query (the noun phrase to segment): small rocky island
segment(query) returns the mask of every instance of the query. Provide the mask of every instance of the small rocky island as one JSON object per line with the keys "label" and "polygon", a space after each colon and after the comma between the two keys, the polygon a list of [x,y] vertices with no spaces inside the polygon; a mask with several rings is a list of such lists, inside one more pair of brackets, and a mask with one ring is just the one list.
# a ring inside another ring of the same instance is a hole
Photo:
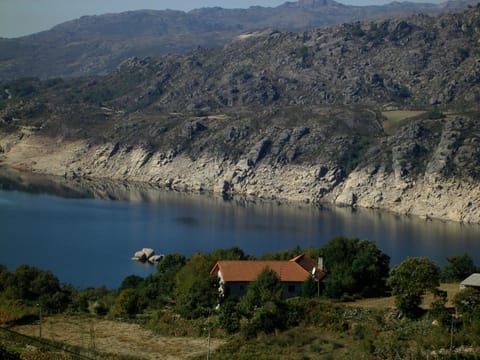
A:
{"label": "small rocky island", "polygon": [[132,260],[137,261],[144,263],[149,262],[147,263],[154,264],[159,262],[164,258],[163,254],[156,255],[154,250],[150,248],[143,248],[140,250],[135,252],[133,258],[132,256]]}

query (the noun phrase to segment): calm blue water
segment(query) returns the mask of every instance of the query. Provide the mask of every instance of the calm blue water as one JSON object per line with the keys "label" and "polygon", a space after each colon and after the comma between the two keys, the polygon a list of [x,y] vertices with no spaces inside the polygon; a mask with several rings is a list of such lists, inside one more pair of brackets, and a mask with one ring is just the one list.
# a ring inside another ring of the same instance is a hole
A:
{"label": "calm blue water", "polygon": [[24,263],[50,270],[63,281],[78,286],[100,286],[117,287],[126,275],[135,274],[143,276],[152,272],[154,267],[131,262],[132,253],[143,247],[152,247],[159,253],[179,252],[188,256],[198,251],[208,252],[218,248],[237,246],[249,254],[259,256],[266,252],[295,247],[321,246],[337,235],[362,238],[376,241],[381,249],[392,258],[391,265],[397,264],[408,256],[426,256],[442,265],[447,256],[468,253],[480,266],[480,227],[447,222],[430,221],[365,210],[352,212],[348,209],[323,209],[270,204],[257,204],[225,201],[204,195],[190,195],[159,191],[154,202],[133,202],[87,199],[69,199],[43,194],[33,194],[15,191],[0,191],[0,263],[5,265],[11,270]]}

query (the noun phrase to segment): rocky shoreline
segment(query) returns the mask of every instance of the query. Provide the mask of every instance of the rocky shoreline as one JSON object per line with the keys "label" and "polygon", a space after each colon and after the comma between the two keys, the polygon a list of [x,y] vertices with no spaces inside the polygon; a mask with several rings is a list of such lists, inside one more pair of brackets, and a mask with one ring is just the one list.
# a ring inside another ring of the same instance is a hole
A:
{"label": "rocky shoreline", "polygon": [[20,170],[43,174],[50,174],[70,179],[105,179],[146,183],[182,192],[210,192],[232,197],[243,196],[259,200],[333,205],[384,210],[400,214],[417,216],[427,219],[437,219],[469,223],[480,223],[480,183],[465,182],[428,174],[413,180],[381,167],[359,167],[347,175],[340,167],[327,168],[326,166],[289,164],[273,166],[267,163],[254,164],[245,159],[233,161],[207,156],[202,156],[194,160],[184,155],[167,156],[162,152],[150,153],[140,148],[123,147],[113,144],[93,146],[84,141],[58,143],[49,139],[35,136],[21,138],[5,137],[0,139],[3,144],[8,143],[8,151],[3,154],[2,164]]}
{"label": "rocky shoreline", "polygon": [[479,7],[472,7],[462,13],[348,24],[296,33],[273,31],[263,31],[238,39],[221,49],[197,49],[186,55],[171,55],[159,58],[130,58],[106,76],[45,81],[26,79],[0,85],[0,153],[6,166],[37,173],[58,175],[66,179],[102,179],[143,183],[184,192],[211,192],[228,197],[246,196],[256,199],[379,209],[431,219],[435,218],[467,223],[480,223],[480,110]]}

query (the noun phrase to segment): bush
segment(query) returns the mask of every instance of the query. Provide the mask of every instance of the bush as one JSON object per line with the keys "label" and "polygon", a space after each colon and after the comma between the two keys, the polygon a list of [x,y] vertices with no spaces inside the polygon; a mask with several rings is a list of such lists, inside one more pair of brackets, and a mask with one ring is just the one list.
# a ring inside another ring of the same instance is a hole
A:
{"label": "bush", "polygon": [[134,316],[142,310],[139,304],[139,300],[138,296],[135,291],[136,290],[130,289],[125,289],[120,291],[115,303],[114,308],[114,314],[131,318],[136,317]]}
{"label": "bush", "polygon": [[283,292],[282,284],[276,272],[266,267],[258,276],[256,280],[250,283],[248,287],[247,292],[241,299],[239,305],[244,315],[251,317],[255,309],[263,306],[267,301],[280,302],[282,298],[282,290]]}
{"label": "bush", "polygon": [[253,312],[253,316],[249,319],[245,319],[241,324],[241,333],[246,338],[251,338],[262,332],[267,334],[275,331],[276,330],[282,330],[286,328],[286,316],[285,318],[286,308],[285,303],[269,301],[262,306],[258,308]]}
{"label": "bush", "polygon": [[20,360],[21,358],[19,354],[6,349],[0,343],[0,359],[5,360]]}
{"label": "bush", "polygon": [[240,328],[240,323],[241,315],[238,309],[238,299],[231,296],[220,306],[219,321],[220,326],[229,334],[236,333]]}
{"label": "bush", "polygon": [[301,285],[300,294],[302,297],[311,298],[319,295],[320,289],[320,283],[316,281],[315,281],[314,277],[310,275]]}
{"label": "bush", "polygon": [[37,268],[26,265],[20,265],[15,271],[11,273],[4,267],[0,267],[0,290],[7,300],[20,300],[32,305],[40,304],[46,313],[56,313],[65,310],[71,301],[71,296],[70,292],[60,286],[59,280],[51,272],[41,270]]}
{"label": "bush", "polygon": [[423,297],[427,291],[435,291],[439,285],[440,271],[438,265],[424,257],[419,257],[415,258],[409,258],[405,260],[391,271],[388,280],[388,284],[392,289],[392,294],[395,295],[397,307],[409,317],[415,317],[419,315],[421,311],[420,306]]}
{"label": "bush", "polygon": [[480,317],[480,290],[472,288],[466,288],[461,291],[454,296],[453,302],[458,313],[468,315],[478,314]]}

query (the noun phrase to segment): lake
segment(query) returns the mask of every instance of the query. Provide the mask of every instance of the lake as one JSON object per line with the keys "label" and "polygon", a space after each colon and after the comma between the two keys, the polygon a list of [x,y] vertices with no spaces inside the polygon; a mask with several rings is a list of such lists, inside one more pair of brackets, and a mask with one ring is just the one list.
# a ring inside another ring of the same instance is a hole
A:
{"label": "lake", "polygon": [[[58,185],[47,191],[45,186],[28,186],[14,187],[10,181],[0,192],[0,263],[12,270],[24,263],[51,271],[64,282],[83,287],[96,286],[118,287],[123,279],[130,274],[145,276],[153,272],[155,267],[137,263],[131,260],[132,253],[144,247],[151,247],[158,253],[181,253],[188,256],[196,252],[209,252],[217,248],[240,247],[248,254],[259,256],[265,253],[295,247],[321,247],[334,237],[340,235],[372,240],[390,257],[392,267],[407,257],[426,256],[443,266],[447,256],[467,253],[480,265],[480,226],[438,221],[430,221],[371,210],[355,210],[344,208],[321,208],[305,205],[284,205],[241,200],[226,200],[211,195],[189,194],[126,184],[117,189],[110,184],[95,187],[76,182],[81,191],[65,191],[65,185]],[[54,195],[53,191],[70,197]]]}

